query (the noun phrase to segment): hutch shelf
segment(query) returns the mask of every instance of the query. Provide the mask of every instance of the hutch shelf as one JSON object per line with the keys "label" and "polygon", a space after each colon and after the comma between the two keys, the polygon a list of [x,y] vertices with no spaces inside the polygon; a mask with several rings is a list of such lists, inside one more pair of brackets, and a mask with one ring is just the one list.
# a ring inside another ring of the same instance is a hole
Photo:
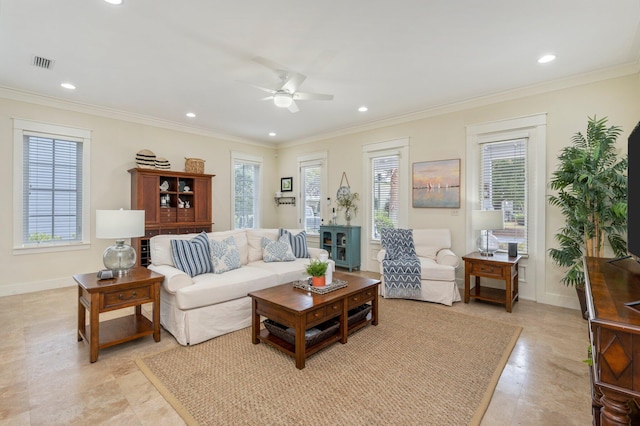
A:
{"label": "hutch shelf", "polygon": [[131,174],[131,208],[137,210],[145,210],[145,236],[132,239],[132,245],[138,254],[138,265],[147,267],[150,263],[149,239],[155,235],[166,234],[179,234],[205,232],[212,232],[212,178],[216,175],[138,168],[134,168],[127,171]]}

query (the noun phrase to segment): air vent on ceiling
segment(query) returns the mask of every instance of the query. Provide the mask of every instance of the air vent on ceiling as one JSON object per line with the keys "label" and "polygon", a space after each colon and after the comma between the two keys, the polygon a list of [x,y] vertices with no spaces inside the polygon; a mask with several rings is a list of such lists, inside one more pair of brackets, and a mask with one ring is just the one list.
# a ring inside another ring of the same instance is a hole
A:
{"label": "air vent on ceiling", "polygon": [[32,66],[33,65],[44,69],[50,69],[52,68],[54,64],[54,60],[35,55],[34,54]]}

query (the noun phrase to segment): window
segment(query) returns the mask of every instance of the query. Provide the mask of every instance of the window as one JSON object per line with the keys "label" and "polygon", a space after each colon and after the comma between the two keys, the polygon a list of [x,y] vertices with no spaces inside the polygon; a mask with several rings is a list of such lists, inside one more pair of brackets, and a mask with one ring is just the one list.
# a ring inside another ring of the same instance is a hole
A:
{"label": "window", "polygon": [[372,158],[372,165],[371,186],[373,193],[371,194],[373,218],[372,227],[374,239],[380,239],[380,231],[385,228],[394,228],[398,227],[398,210],[399,182],[398,178],[399,160],[399,154],[389,155],[390,156],[376,157]]}
{"label": "window", "polygon": [[241,154],[232,153],[232,164],[233,172],[232,185],[233,201],[232,206],[233,210],[232,214],[235,229],[252,228],[258,228],[260,225],[260,206],[261,184],[261,173],[262,159]]}
{"label": "window", "polygon": [[27,253],[34,249],[39,250],[54,250],[67,249],[88,244],[90,240],[88,233],[89,225],[89,175],[88,171],[89,159],[89,131],[20,120],[14,120],[14,177],[16,184],[14,191],[14,216],[17,225],[14,232],[14,254]]}
{"label": "window", "polygon": [[526,139],[482,143],[480,153],[480,201],[482,210],[502,210],[503,214],[504,229],[492,231],[500,242],[500,249],[506,251],[509,242],[518,242],[518,253],[527,253],[528,249],[527,238],[527,184],[526,180],[527,172]]}
{"label": "window", "polygon": [[324,190],[326,187],[326,162],[327,154],[325,152],[298,157],[300,190],[299,196],[300,200],[299,220],[300,226],[303,229],[309,234],[318,234],[324,212],[322,200],[325,199]]}
{"label": "window", "polygon": [[385,228],[392,228],[407,227],[408,220],[409,186],[408,180],[410,175],[408,158],[409,138],[391,141],[363,145],[364,160],[366,163],[364,181],[368,185],[362,201],[362,205],[365,212],[364,223],[367,223],[366,230],[372,241],[380,242],[380,231]]}

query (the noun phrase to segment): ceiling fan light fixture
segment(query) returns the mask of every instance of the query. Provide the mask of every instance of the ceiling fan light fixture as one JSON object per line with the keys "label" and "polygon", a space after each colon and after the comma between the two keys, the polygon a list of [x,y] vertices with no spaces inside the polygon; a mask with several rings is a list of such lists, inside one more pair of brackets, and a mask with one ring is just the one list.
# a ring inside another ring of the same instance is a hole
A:
{"label": "ceiling fan light fixture", "polygon": [[292,96],[290,94],[286,93],[277,93],[273,95],[274,104],[277,106],[283,108],[287,108],[292,105],[293,100]]}

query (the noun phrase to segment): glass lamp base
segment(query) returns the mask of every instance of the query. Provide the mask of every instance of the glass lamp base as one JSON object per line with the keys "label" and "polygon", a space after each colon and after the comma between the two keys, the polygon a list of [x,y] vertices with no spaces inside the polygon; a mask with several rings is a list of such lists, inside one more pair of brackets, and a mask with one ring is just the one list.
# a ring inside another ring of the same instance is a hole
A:
{"label": "glass lamp base", "polygon": [[480,253],[481,256],[493,256],[495,252],[499,249],[499,240],[492,234],[487,231],[482,231],[481,236],[477,239],[476,244],[477,249]]}
{"label": "glass lamp base", "polygon": [[135,250],[130,245],[125,244],[123,240],[117,240],[115,245],[108,247],[103,254],[103,262],[106,268],[112,271],[119,276],[126,275],[132,267],[134,267],[137,259]]}

